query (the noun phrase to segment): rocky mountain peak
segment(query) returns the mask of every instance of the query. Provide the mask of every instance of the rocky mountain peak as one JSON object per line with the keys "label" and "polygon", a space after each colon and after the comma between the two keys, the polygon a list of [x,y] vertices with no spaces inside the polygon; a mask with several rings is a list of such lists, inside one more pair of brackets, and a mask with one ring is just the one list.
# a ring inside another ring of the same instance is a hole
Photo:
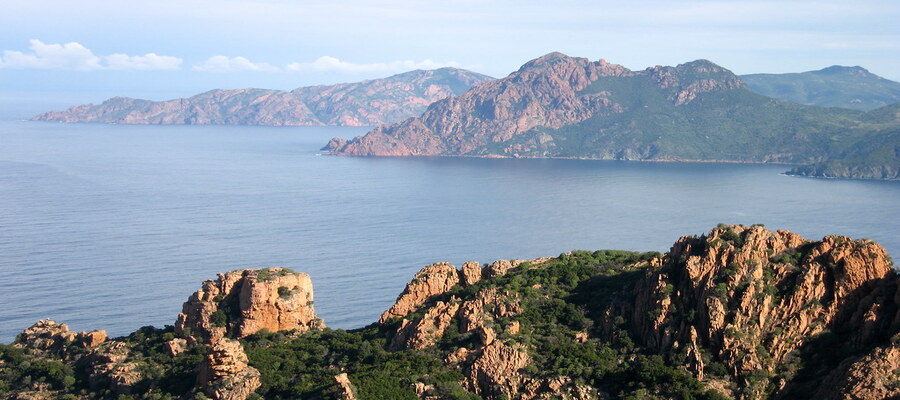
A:
{"label": "rocky mountain peak", "polygon": [[587,60],[583,58],[574,58],[560,52],[551,52],[529,61],[524,64],[520,67],[519,71],[535,68],[542,68],[560,62],[567,62],[575,60]]}

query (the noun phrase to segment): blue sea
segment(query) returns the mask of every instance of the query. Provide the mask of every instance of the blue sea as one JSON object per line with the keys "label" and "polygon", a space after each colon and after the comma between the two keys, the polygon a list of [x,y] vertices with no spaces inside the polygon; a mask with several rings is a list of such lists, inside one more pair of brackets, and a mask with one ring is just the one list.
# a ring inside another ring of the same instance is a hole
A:
{"label": "blue sea", "polygon": [[703,234],[719,223],[765,224],[770,229],[789,229],[814,240],[833,233],[879,241],[894,254],[900,254],[900,183],[810,179],[782,175],[789,166],[697,163],[651,163],[602,161],[452,158],[352,158],[321,155],[319,148],[335,135],[348,138],[365,133],[366,128],[203,126],[143,126],[45,123],[6,119],[0,122],[0,340],[8,344],[16,334],[41,318],[52,318],[78,330],[106,329],[113,336],[124,335],[142,326],[173,324],[183,302],[206,280],[231,269],[283,266],[312,275],[318,314],[333,328],[356,328],[375,321],[420,267],[438,261],[461,262],[551,256],[575,249],[667,250],[681,235]]}

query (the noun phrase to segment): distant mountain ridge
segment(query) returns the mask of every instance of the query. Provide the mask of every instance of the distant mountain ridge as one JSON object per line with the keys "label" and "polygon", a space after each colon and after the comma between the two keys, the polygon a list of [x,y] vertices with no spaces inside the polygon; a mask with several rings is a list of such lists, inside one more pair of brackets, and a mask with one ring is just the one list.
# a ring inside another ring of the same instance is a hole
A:
{"label": "distant mountain ridge", "polygon": [[900,102],[900,83],[880,77],[859,66],[843,66],[835,65],[820,70],[797,73],[775,74],[752,74],[740,76],[750,90],[763,95],[803,104],[830,107],[838,107],[868,111]]}
{"label": "distant mountain ridge", "polygon": [[52,111],[36,116],[31,120],[67,122],[90,122],[136,124],[228,124],[290,126],[340,125],[345,126],[372,126],[394,122],[420,114],[434,101],[461,94],[473,86],[494,78],[457,68],[443,68],[434,70],[416,70],[384,78],[351,83],[302,87],[290,91],[255,89],[212,90],[192,97],[163,101],[153,101],[121,97],[114,97],[98,105],[89,104],[72,107],[64,111]]}
{"label": "distant mountain ridge", "polygon": [[803,176],[831,178],[858,178],[892,180],[900,180],[900,102],[868,113],[863,116],[863,122],[870,125],[875,133],[863,137],[839,153],[822,162],[797,167],[789,171],[788,174]]}
{"label": "distant mountain ridge", "polygon": [[[325,147],[334,154],[365,156],[459,156],[604,159],[660,161],[711,161],[812,164],[823,162],[846,151],[859,142],[900,123],[893,120],[868,120],[862,111],[807,106],[767,97],[751,92],[740,78],[728,70],[706,60],[698,60],[675,66],[656,66],[638,72],[602,60],[596,61],[551,53],[527,63],[507,77],[485,83],[459,96],[438,101],[418,117],[379,127],[348,142],[336,137]],[[852,177],[883,179],[879,176],[861,175]]]}

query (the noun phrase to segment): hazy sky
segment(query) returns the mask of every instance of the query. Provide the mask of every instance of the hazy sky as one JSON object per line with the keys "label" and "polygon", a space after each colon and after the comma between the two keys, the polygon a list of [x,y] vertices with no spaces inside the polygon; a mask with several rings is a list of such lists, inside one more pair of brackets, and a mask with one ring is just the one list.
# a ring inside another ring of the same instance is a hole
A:
{"label": "hazy sky", "polygon": [[554,50],[594,60],[602,58],[637,70],[656,65],[673,65],[700,58],[709,59],[739,74],[762,72],[799,72],[834,65],[860,65],[881,76],[900,81],[900,1],[538,1],[308,1],[168,0],[138,1],[113,0],[0,0],[0,95],[39,96],[47,92],[68,93],[74,100],[97,101],[111,94],[159,99],[184,96],[213,88],[260,87],[281,89],[381,77],[412,69],[459,66],[501,78],[531,59]]}

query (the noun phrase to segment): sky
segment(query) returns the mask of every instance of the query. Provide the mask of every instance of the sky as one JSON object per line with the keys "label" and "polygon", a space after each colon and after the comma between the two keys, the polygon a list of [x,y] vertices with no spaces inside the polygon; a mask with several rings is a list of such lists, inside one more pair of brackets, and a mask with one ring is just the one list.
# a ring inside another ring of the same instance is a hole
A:
{"label": "sky", "polygon": [[296,87],[379,78],[410,70],[455,66],[502,78],[529,60],[553,51],[594,60],[602,59],[634,69],[708,59],[739,74],[801,72],[836,65],[858,65],[889,79],[900,82],[900,2],[893,0],[853,1],[553,1],[416,1],[160,0],[146,1],[98,0],[0,0],[0,99],[53,99],[60,103],[97,102],[114,95],[160,100],[188,96],[215,88],[255,87],[290,90]]}

